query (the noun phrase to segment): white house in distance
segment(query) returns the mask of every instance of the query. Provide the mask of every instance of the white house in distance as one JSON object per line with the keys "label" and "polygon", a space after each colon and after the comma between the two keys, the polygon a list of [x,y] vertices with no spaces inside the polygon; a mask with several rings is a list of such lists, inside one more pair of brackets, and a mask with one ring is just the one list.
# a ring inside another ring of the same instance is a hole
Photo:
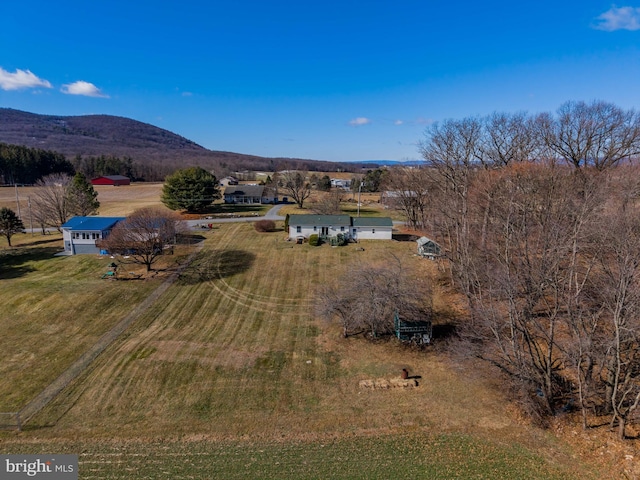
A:
{"label": "white house in distance", "polygon": [[342,234],[353,241],[364,240],[392,240],[393,223],[390,217],[351,217],[348,215],[309,215],[289,215],[289,238],[296,238],[302,237],[307,238],[312,234],[316,234],[321,238],[327,239]]}
{"label": "white house in distance", "polygon": [[114,226],[120,221],[125,220],[125,217],[117,217],[77,216],[71,218],[61,226],[64,244],[64,253],[68,255],[83,254],[95,254],[100,253],[100,249],[97,247],[96,242],[101,239],[106,238]]}
{"label": "white house in distance", "polygon": [[345,190],[349,190],[351,186],[351,180],[347,179],[340,179],[332,178],[330,179],[331,185],[332,187],[337,188],[341,188]]}

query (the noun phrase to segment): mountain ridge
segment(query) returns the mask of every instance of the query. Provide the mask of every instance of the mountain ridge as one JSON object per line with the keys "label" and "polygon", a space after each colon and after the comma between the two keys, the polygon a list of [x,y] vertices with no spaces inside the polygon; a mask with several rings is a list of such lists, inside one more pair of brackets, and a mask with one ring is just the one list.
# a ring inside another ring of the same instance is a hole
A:
{"label": "mountain ridge", "polygon": [[233,152],[209,150],[188,139],[163,128],[125,117],[101,114],[69,116],[39,114],[3,107],[0,111],[0,142],[10,144],[55,151],[64,154],[67,158],[104,156],[129,157],[135,162],[154,165],[164,175],[178,168],[197,165],[223,174],[230,171],[245,170],[274,170],[283,166],[316,171],[341,169],[347,171],[357,171],[359,163],[276,157],[264,157]]}

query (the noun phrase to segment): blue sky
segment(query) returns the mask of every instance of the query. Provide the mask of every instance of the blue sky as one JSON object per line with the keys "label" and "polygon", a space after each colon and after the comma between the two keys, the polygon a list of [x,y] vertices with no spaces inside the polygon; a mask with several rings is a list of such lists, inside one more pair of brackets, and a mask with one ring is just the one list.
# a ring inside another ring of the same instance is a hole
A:
{"label": "blue sky", "polygon": [[3,25],[0,31],[0,106],[51,115],[111,114],[128,117],[174,131],[210,149],[276,157],[293,157],[336,161],[378,159],[403,160],[418,158],[416,145],[428,124],[446,119],[486,115],[493,112],[554,111],[566,100],[606,100],[626,109],[640,106],[640,4],[593,0],[446,2],[431,0],[218,1],[74,0],[59,2],[34,0],[29,2],[8,2],[2,8]]}

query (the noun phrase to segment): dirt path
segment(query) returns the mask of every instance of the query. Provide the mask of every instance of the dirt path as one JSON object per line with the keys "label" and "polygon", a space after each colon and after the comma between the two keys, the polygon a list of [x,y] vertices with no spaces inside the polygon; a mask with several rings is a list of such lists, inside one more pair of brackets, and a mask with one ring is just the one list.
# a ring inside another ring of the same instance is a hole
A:
{"label": "dirt path", "polygon": [[190,263],[203,247],[203,241],[197,245],[196,250],[188,257],[187,261],[174,272],[140,304],[110,330],[106,333],[87,351],[39,394],[18,412],[22,425],[27,422],[50,402],[72,381],[84,372],[91,363],[124,332],[128,329],[131,324],[143,313],[156,302],[159,297],[173,284],[180,274]]}

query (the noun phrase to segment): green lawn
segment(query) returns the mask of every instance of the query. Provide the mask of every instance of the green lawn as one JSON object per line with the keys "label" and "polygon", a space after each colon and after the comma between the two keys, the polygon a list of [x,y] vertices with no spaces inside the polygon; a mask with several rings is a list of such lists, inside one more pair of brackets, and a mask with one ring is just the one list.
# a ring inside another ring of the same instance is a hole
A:
{"label": "green lawn", "polygon": [[427,435],[400,435],[323,440],[300,442],[242,442],[178,441],[141,443],[137,442],[116,443],[70,442],[62,444],[26,444],[19,449],[21,453],[49,453],[53,449],[59,453],[79,453],[79,473],[81,479],[190,479],[308,479],[418,479],[443,480],[456,478],[471,479],[576,479],[579,472],[572,472],[561,465],[551,466],[541,457],[517,445],[507,445],[492,441],[482,441],[467,435]]}

